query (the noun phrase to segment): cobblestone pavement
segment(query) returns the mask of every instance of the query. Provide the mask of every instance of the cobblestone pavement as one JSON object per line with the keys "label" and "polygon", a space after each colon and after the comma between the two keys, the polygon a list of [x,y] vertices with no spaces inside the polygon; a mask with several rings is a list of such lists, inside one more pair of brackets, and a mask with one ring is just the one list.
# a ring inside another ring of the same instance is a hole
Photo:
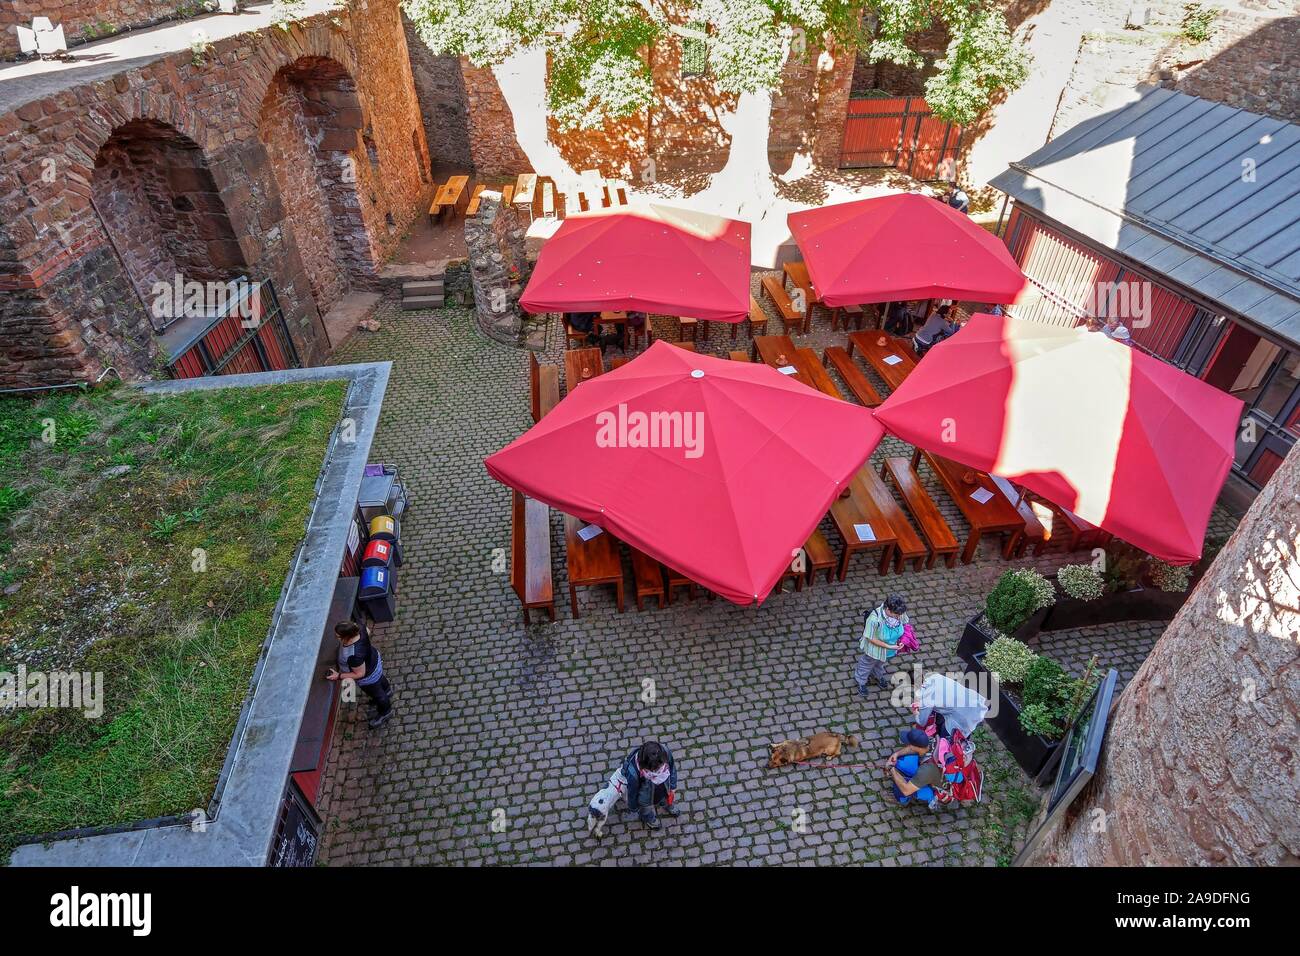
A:
{"label": "cobblestone pavement", "polygon": [[[553,563],[559,620],[525,627],[501,557],[510,548],[509,491],[488,477],[481,460],[529,426],[526,355],[484,340],[464,310],[404,314],[387,302],[376,313],[383,330],[349,341],[335,361],[394,360],[394,368],[372,459],[399,463],[414,498],[404,529],[398,620],[376,632],[395,691],[395,716],[382,730],[369,730],[361,707],[347,706],[341,716],[324,792],[322,859],[330,864],[880,864],[988,864],[1007,860],[1037,797],[992,734],[980,741],[986,783],[984,804],[941,813],[895,804],[879,769],[908,718],[883,690],[862,701],[851,679],[861,610],[893,590],[907,596],[922,647],[909,666],[959,671],[952,650],[963,626],[1007,564],[987,540],[973,565],[881,578],[867,557],[853,561],[846,581],[772,596],[760,609],[703,599],[617,614],[611,588],[579,591],[581,619],[568,613],[561,515],[552,514]],[[669,743],[678,761],[682,815],[655,834],[615,812],[599,837],[587,834],[585,804],[632,748],[649,737]],[[1159,633],[1158,625],[1091,628],[1079,643],[1068,634],[1049,635],[1064,664],[1080,669],[1094,650],[1130,677]],[[766,768],[768,743],[830,729],[860,736],[861,749],[844,751],[848,769]],[[821,315],[804,344],[819,346],[844,340]],[[943,493],[930,488],[957,535],[964,538],[967,526]],[[1072,559],[1051,546],[1035,563],[1046,570]],[[908,449],[888,437],[872,460]],[[715,331],[709,346],[725,355],[729,340]],[[559,362],[562,342],[552,341],[548,361]],[[838,550],[839,539],[827,521],[822,528]],[[676,338],[671,322],[658,324],[660,334]]]}

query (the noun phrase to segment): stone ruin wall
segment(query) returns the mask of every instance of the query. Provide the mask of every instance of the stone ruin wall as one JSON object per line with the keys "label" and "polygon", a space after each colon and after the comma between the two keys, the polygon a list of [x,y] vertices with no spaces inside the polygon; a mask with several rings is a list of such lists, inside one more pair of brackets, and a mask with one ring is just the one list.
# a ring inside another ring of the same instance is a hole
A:
{"label": "stone ruin wall", "polygon": [[513,345],[539,349],[544,346],[547,316],[533,317],[522,310],[518,302],[535,263],[528,251],[526,233],[528,224],[515,206],[502,204],[500,192],[486,191],[480,195],[480,206],[477,215],[466,217],[464,226],[468,269],[477,323],[482,331],[494,340]]}
{"label": "stone ruin wall", "polygon": [[1132,99],[1132,90],[1140,84],[1158,85],[1255,113],[1261,113],[1300,124],[1300,3],[1295,0],[1240,0],[1215,18],[1211,39],[1196,45],[1178,35],[1184,7],[1181,0],[1160,0],[1149,5],[1147,25],[1139,30],[1115,30],[1085,36],[1077,54],[1073,70],[1061,97],[1051,132],[1053,136]]}
{"label": "stone ruin wall", "polygon": [[62,25],[68,47],[167,20],[206,16],[209,12],[193,0],[187,3],[182,0],[8,0],[0,5],[0,61],[20,56],[16,25],[30,26],[33,17],[46,16],[55,25]]}
{"label": "stone ruin wall", "polygon": [[[272,280],[303,364],[319,363],[328,347],[319,314],[347,288],[366,288],[373,269],[395,250],[406,227],[425,211],[432,189],[429,158],[396,4],[370,0],[278,28],[240,34],[215,43],[198,65],[188,49],[22,103],[0,117],[0,389],[94,378],[109,364],[129,379],[157,373],[163,363],[141,294],[150,279],[171,269],[202,271],[202,262],[225,280],[241,273]],[[292,66],[295,82],[276,92],[277,73]],[[320,224],[322,192],[330,222]]]}

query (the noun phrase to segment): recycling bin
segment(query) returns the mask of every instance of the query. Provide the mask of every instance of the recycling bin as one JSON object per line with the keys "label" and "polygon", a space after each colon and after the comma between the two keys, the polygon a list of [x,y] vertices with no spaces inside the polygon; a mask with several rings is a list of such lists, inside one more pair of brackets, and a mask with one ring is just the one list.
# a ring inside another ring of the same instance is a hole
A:
{"label": "recycling bin", "polygon": [[363,553],[361,564],[362,568],[377,567],[389,568],[392,563],[395,547],[394,543],[380,538],[375,538],[368,543]]}
{"label": "recycling bin", "polygon": [[377,623],[386,623],[395,620],[396,596],[396,578],[392,569],[384,566],[362,567],[358,591],[358,602],[372,620]]}
{"label": "recycling bin", "polygon": [[368,536],[370,540],[379,540],[394,542],[398,540],[398,527],[396,521],[392,516],[385,514],[380,514],[370,520]]}

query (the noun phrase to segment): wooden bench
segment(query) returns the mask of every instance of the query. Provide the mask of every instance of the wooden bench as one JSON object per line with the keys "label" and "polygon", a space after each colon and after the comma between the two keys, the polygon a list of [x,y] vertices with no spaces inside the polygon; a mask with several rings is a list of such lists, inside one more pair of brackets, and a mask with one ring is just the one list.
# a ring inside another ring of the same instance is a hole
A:
{"label": "wooden bench", "polygon": [[[767,329],[768,315],[756,298],[751,295],[748,319],[751,340],[754,336],[766,334]],[[732,341],[736,339],[737,331],[740,323],[736,323],[732,329]]]}
{"label": "wooden bench", "polygon": [[800,558],[797,556],[792,559],[790,564],[779,578],[774,590],[778,592],[783,592],[787,580],[793,582],[795,592],[802,591],[806,578],[806,562],[801,563]]}
{"label": "wooden bench", "polygon": [[748,353],[742,350],[743,351],[729,351],[729,359],[735,361],[742,361],[746,362],[750,361]]}
{"label": "wooden bench", "polygon": [[990,475],[991,481],[1017,511],[1025,524],[1024,531],[1016,541],[1013,549],[1004,555],[1007,558],[1023,556],[1032,543],[1034,556],[1040,555],[1047,539],[1046,530],[1036,514],[1027,495],[1023,495],[1010,481],[1000,476]]}
{"label": "wooden bench", "polygon": [[825,570],[827,583],[833,581],[838,560],[824,534],[819,530],[815,530],[804,546],[809,587],[812,586],[818,573]]}
{"label": "wooden bench", "polygon": [[1103,546],[1111,540],[1111,534],[1088,522],[1067,509],[1031,492],[1027,496],[1035,502],[1051,511],[1053,515],[1053,537],[1057,536],[1058,526],[1066,537],[1067,550],[1075,550]]}
{"label": "wooden bench", "polygon": [[693,580],[670,568],[666,565],[662,565],[666,581],[666,597],[668,605],[672,606],[674,593],[678,588],[687,587],[688,600],[692,600],[696,597],[697,585]]}
{"label": "wooden bench", "polygon": [[[921,570],[930,554],[930,549],[917,533],[887,487],[874,470],[869,465],[860,470],[859,475],[879,510],[888,522],[896,537],[896,544],[893,557],[897,573],[903,573],[907,562],[912,560],[915,570]],[[881,571],[885,574],[886,568],[882,566]]]}
{"label": "wooden bench", "polygon": [[530,624],[530,609],[545,609],[553,622],[556,618],[551,561],[549,506],[513,490],[511,550],[511,585],[523,605],[524,624]]}
{"label": "wooden bench", "polygon": [[527,211],[531,220],[533,212],[533,206],[537,185],[537,176],[533,173],[519,174],[516,181],[512,203],[521,209]]}
{"label": "wooden bench", "polygon": [[792,328],[803,332],[805,321],[805,316],[794,308],[793,302],[779,279],[772,276],[764,276],[761,281],[761,285],[764,292],[773,303],[784,326],[785,334],[789,335]]}
{"label": "wooden bench", "polygon": [[696,342],[690,341],[685,341],[683,342],[670,342],[669,344],[690,352],[697,352]]}
{"label": "wooden bench", "polygon": [[960,545],[906,457],[887,457],[880,476],[887,481],[892,479],[912,515],[920,526],[923,535],[929,543],[930,551],[925,567],[933,568],[937,558],[942,556],[948,568],[955,567]]}
{"label": "wooden bench", "polygon": [[834,367],[845,384],[861,403],[870,408],[878,407],[883,400],[871,384],[862,368],[856,364],[842,346],[830,346],[824,350],[824,362]]}
{"label": "wooden bench", "polygon": [[513,202],[514,190],[514,184],[507,184],[502,189],[502,203],[508,205]]}
{"label": "wooden bench", "polygon": [[560,401],[560,379],[558,366],[538,363],[535,353],[529,352],[530,372],[531,412],[535,423],[547,414]]}
{"label": "wooden bench", "polygon": [[644,602],[646,598],[656,598],[660,608],[664,607],[665,597],[665,589],[663,569],[659,562],[640,551],[630,547],[635,585],[635,599],[638,610],[644,610]]}
{"label": "wooden bench", "polygon": [[842,316],[846,332],[851,322],[859,331],[863,328],[865,317],[865,311],[861,305],[848,305],[844,306],[831,307],[831,324],[832,332],[836,330]]}
{"label": "wooden bench", "polygon": [[466,208],[465,215],[470,216],[476,215],[479,210],[481,199],[481,194],[485,188],[485,184],[481,183],[475,185]]}

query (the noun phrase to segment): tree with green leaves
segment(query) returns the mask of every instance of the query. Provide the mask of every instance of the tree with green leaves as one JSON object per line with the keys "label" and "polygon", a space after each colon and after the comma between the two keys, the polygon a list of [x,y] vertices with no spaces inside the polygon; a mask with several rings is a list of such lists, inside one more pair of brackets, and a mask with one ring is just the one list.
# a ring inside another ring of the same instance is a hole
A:
{"label": "tree with green leaves", "polygon": [[872,62],[887,61],[914,68],[925,66],[924,58],[911,45],[912,37],[941,25],[951,39],[924,91],[933,112],[956,123],[969,124],[986,108],[997,91],[1015,89],[1028,75],[1028,53],[1013,38],[996,0],[694,0],[691,5],[632,0],[403,0],[403,6],[425,43],[437,54],[465,56],[477,67],[496,66],[521,50],[544,49],[549,62],[547,105],[561,129],[595,128],[650,107],[654,83],[644,53],[673,30],[673,13],[707,25],[701,38],[707,45],[709,74],[720,92],[738,94],[770,93],[780,87],[783,65],[790,51],[809,56],[818,46],[857,48]]}

